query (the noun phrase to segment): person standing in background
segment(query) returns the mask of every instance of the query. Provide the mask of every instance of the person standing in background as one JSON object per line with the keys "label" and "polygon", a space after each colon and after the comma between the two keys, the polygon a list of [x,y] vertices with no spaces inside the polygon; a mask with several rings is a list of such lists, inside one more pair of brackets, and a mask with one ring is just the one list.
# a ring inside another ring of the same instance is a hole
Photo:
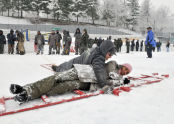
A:
{"label": "person standing in background", "polygon": [[129,53],[130,47],[130,42],[128,38],[126,38],[126,46],[127,50],[126,53]]}
{"label": "person standing in background", "polygon": [[75,55],[78,55],[80,46],[80,42],[81,42],[82,35],[79,28],[77,28],[75,34],[74,33],[75,41]]}
{"label": "person standing in background", "polygon": [[88,46],[88,42],[89,36],[86,29],[85,30],[84,28],[83,33],[80,44],[80,55],[85,51],[87,50]]}
{"label": "person standing in background", "polygon": [[152,51],[153,47],[157,46],[156,45],[155,41],[154,40],[154,32],[153,34],[152,29],[153,28],[149,27],[147,29],[147,35],[145,43],[146,44],[147,54],[147,58],[152,58]]}
{"label": "person standing in background", "polygon": [[59,30],[56,30],[57,39],[56,46],[56,54],[60,54],[60,49],[62,36],[59,32]]}
{"label": "person standing in background", "polygon": [[54,30],[52,30],[51,35],[50,33],[48,41],[49,47],[49,55],[54,54],[56,53],[51,51],[53,50],[51,49],[56,50],[56,47],[57,37]]}
{"label": "person standing in background", "polygon": [[166,46],[166,51],[169,52],[170,42],[168,40]]}
{"label": "person standing in background", "polygon": [[21,55],[24,55],[25,54],[24,41],[24,37],[23,33],[17,30],[16,31],[17,39],[18,43],[17,48],[17,53]]}
{"label": "person standing in background", "polygon": [[10,33],[7,34],[8,46],[8,54],[13,54],[14,52],[14,47],[16,39],[16,37],[14,33],[14,30],[12,29],[11,28]]}
{"label": "person standing in background", "polygon": [[0,30],[0,54],[3,54],[4,52],[4,46],[6,43],[6,39],[4,35],[3,36],[3,32],[4,31]]}
{"label": "person standing in background", "polygon": [[43,53],[43,51],[45,43],[44,36],[42,35],[40,31],[38,31],[36,36],[35,37],[35,45],[37,45],[37,55],[40,54],[40,51],[42,55]]}

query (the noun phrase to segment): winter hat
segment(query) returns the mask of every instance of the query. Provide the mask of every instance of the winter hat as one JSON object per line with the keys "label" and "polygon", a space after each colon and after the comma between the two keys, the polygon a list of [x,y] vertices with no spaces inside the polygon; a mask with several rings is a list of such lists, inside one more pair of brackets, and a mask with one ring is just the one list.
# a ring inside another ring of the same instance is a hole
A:
{"label": "winter hat", "polygon": [[126,64],[122,64],[122,66],[125,66],[129,71],[130,73],[132,70],[132,66],[128,63],[124,63]]}

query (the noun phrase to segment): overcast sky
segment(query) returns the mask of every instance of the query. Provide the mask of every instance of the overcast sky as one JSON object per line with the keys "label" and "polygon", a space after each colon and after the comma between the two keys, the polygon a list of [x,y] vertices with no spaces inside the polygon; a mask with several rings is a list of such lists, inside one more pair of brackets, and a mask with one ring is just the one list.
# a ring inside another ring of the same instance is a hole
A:
{"label": "overcast sky", "polygon": [[[169,7],[170,11],[170,13],[174,13],[174,0],[151,0],[151,2],[153,5],[153,7],[154,5],[156,9],[157,8],[163,5]],[[140,0],[140,2],[144,1],[145,0]]]}

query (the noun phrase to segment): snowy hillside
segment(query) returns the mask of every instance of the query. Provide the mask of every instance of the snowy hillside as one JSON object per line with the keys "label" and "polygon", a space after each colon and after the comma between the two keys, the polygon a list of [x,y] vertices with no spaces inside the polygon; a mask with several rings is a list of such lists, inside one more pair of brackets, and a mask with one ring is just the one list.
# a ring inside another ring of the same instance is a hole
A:
{"label": "snowy hillside", "polygon": [[28,20],[24,19],[14,18],[10,17],[0,16],[0,24],[31,24]]}
{"label": "snowy hillside", "polygon": [[[67,103],[62,104],[40,109],[7,116],[0,117],[0,124],[49,124],[51,121],[51,124],[111,124],[115,123],[122,124],[173,124],[174,120],[173,115],[174,108],[173,106],[174,100],[173,96],[174,92],[174,85],[173,81],[174,77],[174,65],[173,67],[174,59],[174,48],[171,46],[171,51],[168,53],[163,50],[161,53],[153,52],[153,59],[146,59],[146,52],[132,52],[129,54],[124,53],[126,52],[118,53],[117,52],[117,56],[113,56],[111,60],[116,60],[119,64],[127,62],[133,65],[133,70],[130,76],[138,76],[141,74],[150,74],[154,73],[165,74],[169,74],[170,77],[159,83],[143,86],[138,88],[134,88],[131,92],[127,93],[125,92],[120,94],[120,96],[108,95],[102,95]],[[69,56],[55,55],[50,56],[45,54],[46,55],[37,55],[37,56],[33,53],[29,53],[23,56],[15,55],[7,55],[9,54],[0,55],[0,96],[11,96],[9,91],[9,87],[11,83],[16,83],[22,85],[33,82],[53,74],[52,72],[40,66],[42,64],[47,64],[52,63],[59,64],[72,58],[76,57],[73,53]]]}

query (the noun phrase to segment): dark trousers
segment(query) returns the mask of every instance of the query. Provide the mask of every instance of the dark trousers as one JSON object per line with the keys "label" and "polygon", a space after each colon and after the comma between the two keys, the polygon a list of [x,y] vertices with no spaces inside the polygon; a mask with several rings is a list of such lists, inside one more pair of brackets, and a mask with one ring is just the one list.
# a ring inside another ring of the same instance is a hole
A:
{"label": "dark trousers", "polygon": [[0,44],[0,54],[3,54],[4,52],[4,44]]}
{"label": "dark trousers", "polygon": [[127,46],[127,50],[126,53],[129,53],[129,48],[130,50],[129,46]]}
{"label": "dark trousers", "polygon": [[150,45],[147,45],[147,54],[148,58],[152,58],[152,45],[148,44]]}

